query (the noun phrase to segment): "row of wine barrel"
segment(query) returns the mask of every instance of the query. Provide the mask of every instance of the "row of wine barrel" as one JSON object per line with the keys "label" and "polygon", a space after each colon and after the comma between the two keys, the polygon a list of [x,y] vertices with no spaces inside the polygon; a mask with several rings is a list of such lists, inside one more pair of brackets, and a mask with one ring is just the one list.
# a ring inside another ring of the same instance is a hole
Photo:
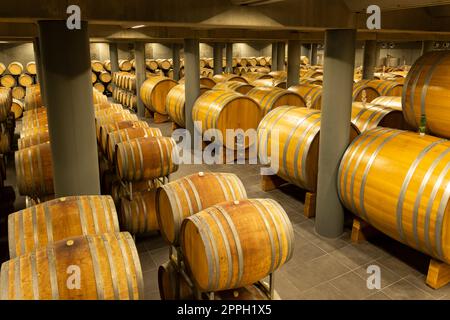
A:
{"label": "row of wine barrel", "polygon": [[135,109],[137,106],[137,96],[132,92],[116,87],[115,87],[112,92],[112,96],[114,100],[126,107],[128,108]]}
{"label": "row of wine barrel", "polygon": [[24,73],[21,74],[17,76],[9,74],[3,75],[0,79],[0,83],[3,87],[12,88],[20,86],[25,88],[34,84],[35,82],[35,77],[32,75]]}
{"label": "row of wine barrel", "polygon": [[23,64],[17,61],[12,61],[14,62],[9,63],[7,67],[2,63],[0,61],[0,75],[1,75],[6,71],[8,71],[11,75],[15,75],[17,76],[21,74],[25,71],[29,74],[32,75],[36,75],[36,65],[34,61],[29,61],[24,68]]}
{"label": "row of wine barrel", "polygon": [[[2,264],[0,276],[1,300],[13,300],[32,299],[36,300],[65,299],[108,299],[143,299],[143,282],[141,266],[135,245],[129,233],[120,233],[116,209],[110,196],[71,196],[42,203],[9,215],[8,220],[8,241],[11,260]],[[74,274],[79,278],[68,285],[68,274]],[[20,269],[21,273],[13,272]]]}
{"label": "row of wine barrel", "polygon": [[102,71],[98,73],[98,74],[94,72],[91,72],[91,82],[94,83],[98,81],[99,81],[107,85],[108,84],[112,81],[112,77],[110,72],[108,71]]}

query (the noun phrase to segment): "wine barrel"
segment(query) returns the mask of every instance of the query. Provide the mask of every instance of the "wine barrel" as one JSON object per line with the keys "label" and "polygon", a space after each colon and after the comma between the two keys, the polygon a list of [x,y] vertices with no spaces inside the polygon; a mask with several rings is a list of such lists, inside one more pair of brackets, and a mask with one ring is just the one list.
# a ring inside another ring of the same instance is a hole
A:
{"label": "wine barrel", "polygon": [[100,72],[99,77],[100,81],[104,82],[102,83],[107,83],[111,82],[112,79],[111,76],[110,72],[105,71],[101,71],[103,72]]}
{"label": "wine barrel", "polygon": [[121,104],[117,104],[115,103],[111,104],[107,103],[109,104],[96,104],[97,106],[99,105],[103,105],[106,107],[100,107],[99,109],[95,110],[95,117],[98,118],[104,117],[114,113],[131,113],[127,110],[124,110],[124,109]]}
{"label": "wine barrel", "polygon": [[263,67],[267,65],[268,63],[267,59],[264,57],[258,57],[257,59],[256,57],[258,65]]}
{"label": "wine barrel", "polygon": [[[200,86],[203,87],[201,86],[211,89],[216,85],[216,83],[213,79],[206,77],[200,77]],[[185,82],[185,78],[181,78],[178,82],[180,84],[184,84]]]}
{"label": "wine barrel", "polygon": [[[166,109],[167,113],[173,122],[174,122],[181,127],[185,127],[185,84],[179,84],[175,86],[168,92],[166,100]],[[200,90],[200,95],[209,90],[210,89],[201,85]]]}
{"label": "wine barrel", "polygon": [[17,119],[21,118],[23,114],[24,104],[22,101],[15,99],[13,99],[11,107],[11,110],[14,114],[15,119]]}
{"label": "wine barrel", "polygon": [[214,291],[237,288],[252,284],[264,278],[290,260],[293,251],[294,235],[291,223],[286,213],[278,203],[271,199],[253,199],[227,202],[216,205],[187,218],[183,221],[181,229],[181,243],[186,266],[200,291]]}
{"label": "wine barrel", "polygon": [[159,68],[163,70],[169,70],[171,68],[172,64],[170,60],[166,59],[157,59],[156,61],[158,65]]}
{"label": "wine barrel", "polygon": [[450,60],[450,55],[449,51],[437,51],[427,53],[420,58],[414,63],[409,72],[405,81],[402,102],[404,116],[409,125],[417,130],[421,125],[421,119],[424,118],[427,132],[434,135],[446,138],[450,138],[450,109],[446,102],[449,99],[447,94],[450,88],[450,83],[447,81],[448,77],[448,63]]}
{"label": "wine barrel", "polygon": [[199,212],[211,206],[222,202],[234,200],[242,200],[247,198],[247,194],[244,185],[236,175],[228,173],[206,173],[200,172],[197,174],[193,174],[164,185],[158,190],[157,201],[157,211],[159,224],[163,238],[172,245],[179,245],[179,232],[183,219]]}
{"label": "wine barrel", "polygon": [[97,138],[100,139],[101,135],[100,134],[101,127],[108,124],[113,124],[117,122],[128,121],[138,121],[138,118],[136,114],[134,114],[123,112],[117,112],[101,117],[99,117],[95,119],[96,123],[97,134]]}
{"label": "wine barrel", "polygon": [[[138,255],[135,244],[129,233],[106,233],[101,235],[90,235],[78,237],[73,237],[58,241],[36,251],[10,260],[4,263],[1,268],[0,285],[2,289],[0,296],[0,300],[126,300],[143,299],[143,277]],[[78,269],[80,282],[79,287],[71,286],[77,284],[69,282],[72,274],[76,275]],[[21,272],[12,272],[19,269]]]}
{"label": "wine barrel", "polygon": [[384,80],[362,80],[361,82],[373,88],[378,92],[380,96],[402,96],[403,88],[403,84],[396,81]]}
{"label": "wine barrel", "polygon": [[156,211],[156,188],[151,190],[137,192],[133,192],[132,201],[124,197],[121,200],[121,225],[122,229],[133,234],[144,234],[149,232],[158,231],[159,229],[158,221]]}
{"label": "wine barrel", "polygon": [[[249,129],[256,129],[261,119],[261,112],[260,107],[256,101],[249,97],[241,95],[232,91],[209,90],[200,96],[196,101],[193,108],[192,114],[195,126],[198,131],[203,133],[209,129],[216,129],[222,134],[222,140],[217,143],[222,143],[225,148],[236,149],[236,141],[227,141],[226,129],[234,130],[241,129],[245,132]],[[247,138],[242,143],[243,148],[247,148],[251,145]],[[198,127],[201,122],[201,128]]]}
{"label": "wine barrel", "polygon": [[178,170],[178,159],[173,158],[176,153],[172,150],[177,147],[175,142],[172,138],[166,137],[143,137],[116,144],[116,166],[118,175],[122,180],[131,181],[148,180],[166,176]]}
{"label": "wine barrel", "polygon": [[402,97],[394,96],[380,96],[372,101],[372,104],[382,105],[383,106],[388,107],[395,110],[402,111]]}
{"label": "wine barrel", "polygon": [[146,59],[146,63],[147,69],[149,69],[151,71],[155,71],[157,70],[159,66],[157,62],[153,59]]}
{"label": "wine barrel", "polygon": [[273,71],[269,72],[269,76],[270,75],[274,78],[279,79],[286,80],[287,76],[287,72],[285,71],[281,71],[282,70],[278,71]]}
{"label": "wine barrel", "polygon": [[0,75],[1,75],[5,72],[6,68],[6,66],[2,63],[0,61]]}
{"label": "wine barrel", "polygon": [[93,91],[93,103],[96,104],[102,103],[106,103],[108,102],[107,98],[103,93],[103,92],[98,91],[94,86]]}
{"label": "wine barrel", "polygon": [[15,99],[21,100],[22,99],[25,97],[25,88],[21,86],[17,86],[13,88],[12,89],[12,97]]}
{"label": "wine barrel", "polygon": [[17,184],[20,195],[27,195],[37,197],[44,195],[50,195],[54,193],[53,184],[53,171],[50,142],[48,142],[19,150],[15,152],[15,164],[17,179]]}
{"label": "wine barrel", "polygon": [[295,92],[301,96],[304,100],[306,103],[306,107],[312,109],[321,110],[322,94],[322,86],[311,84],[298,84],[300,85],[295,85],[288,88],[289,91],[291,91]]}
{"label": "wine barrel", "polygon": [[149,128],[149,124],[145,121],[125,120],[126,121],[122,121],[110,123],[104,125],[100,127],[100,139],[99,143],[102,151],[106,153],[107,152],[108,144],[108,134],[115,131],[128,128]]}
{"label": "wine barrel", "polygon": [[18,83],[23,87],[27,87],[34,84],[34,82],[33,77],[28,74],[24,73],[20,75],[18,79]]}
{"label": "wine barrel", "polygon": [[8,88],[13,88],[15,85],[16,87],[16,80],[13,75],[8,74],[1,76],[0,82],[1,86]]}
{"label": "wine barrel", "polygon": [[301,96],[294,92],[279,88],[273,87],[256,87],[247,93],[247,96],[253,99],[258,102],[261,107],[262,112],[263,116],[279,106],[283,106],[287,105],[291,106],[306,107],[306,103]]}
{"label": "wine barrel", "polygon": [[[278,164],[278,171],[276,174],[287,181],[311,192],[315,192],[317,187],[318,159],[321,111],[304,108],[287,106],[283,106],[275,109],[266,115],[261,122],[258,128],[259,153],[261,162],[265,164],[269,163],[268,156],[270,156],[272,166]],[[272,150],[272,131],[278,131],[278,150]],[[359,133],[358,129],[352,125],[349,139],[353,140]],[[273,156],[272,151],[279,152]]]}
{"label": "wine barrel", "polygon": [[358,102],[354,102],[352,105],[352,112],[351,121],[359,130],[361,132],[375,128],[378,126],[397,129],[405,129],[405,125],[402,113],[400,111],[379,105],[373,104],[366,104]]}
{"label": "wine barrel", "polygon": [[94,88],[98,90],[99,92],[103,93],[105,91],[105,87],[103,83],[99,82],[95,82],[97,83],[94,83]]}
{"label": "wine barrel", "polygon": [[39,85],[33,85],[26,88],[26,93],[24,101],[25,103],[25,110],[30,110],[40,108],[43,106],[41,94]]}
{"label": "wine barrel", "polygon": [[355,84],[354,83],[353,92],[353,102],[364,102],[369,103],[376,98],[380,96],[380,95],[377,90],[372,87],[369,86],[362,81]]}
{"label": "wine barrel", "polygon": [[119,60],[119,69],[122,71],[128,72],[131,71],[132,67],[132,66],[129,60],[126,60],[123,59]]}
{"label": "wine barrel", "polygon": [[159,128],[139,127],[130,127],[115,131],[109,132],[107,136],[106,148],[108,159],[109,161],[113,162],[115,158],[116,145],[123,142],[138,138],[145,137],[150,137],[163,136]]}
{"label": "wine barrel", "polygon": [[23,72],[24,68],[22,64],[20,62],[14,61],[8,65],[8,71],[13,75],[19,75]]}
{"label": "wine barrel", "polygon": [[0,130],[0,154],[5,154],[10,152],[11,150],[11,140],[10,136],[8,132],[2,132],[2,130]]}
{"label": "wine barrel", "polygon": [[35,127],[25,130],[21,130],[20,133],[20,138],[24,138],[29,137],[34,135],[39,134],[43,132],[48,132],[48,126],[42,126],[40,127]]}
{"label": "wine barrel", "polygon": [[103,65],[104,69],[110,72],[111,72],[111,61],[109,60],[105,60],[103,63]]}
{"label": "wine barrel", "polygon": [[91,67],[94,72],[99,73],[103,71],[104,71],[104,67],[102,62],[97,60],[92,60],[91,63]]}
{"label": "wine barrel", "polygon": [[43,114],[43,115],[37,117],[33,119],[26,119],[26,121],[23,121],[21,131],[25,132],[31,129],[36,128],[48,127],[48,123],[47,114]]}
{"label": "wine barrel", "polygon": [[8,238],[10,257],[13,258],[33,251],[39,248],[45,247],[49,243],[72,237],[84,235],[108,233],[113,232],[120,232],[119,227],[117,213],[111,196],[71,196],[48,201],[26,209],[13,213],[8,216]]}
{"label": "wine barrel", "polygon": [[12,104],[12,99],[11,90],[7,88],[4,88],[0,87],[0,122],[2,122],[6,120],[11,110]]}
{"label": "wine barrel", "polygon": [[271,78],[273,79],[260,79],[254,80],[251,84],[256,87],[262,87],[266,86],[271,87],[276,87],[284,89],[286,89],[287,85],[286,80],[284,80],[276,78]]}
{"label": "wine barrel", "polygon": [[37,117],[38,117],[42,114],[43,115],[45,114],[46,116],[47,111],[45,107],[40,107],[33,109],[24,111],[23,115],[24,119],[32,118]]}
{"label": "wine barrel", "polygon": [[239,76],[232,74],[218,74],[213,76],[213,80],[217,83],[229,81],[236,81],[241,82],[248,83],[246,79],[240,76]]}
{"label": "wine barrel", "polygon": [[31,136],[30,136],[18,139],[18,148],[19,150],[44,143],[50,141],[49,131],[41,131]]}
{"label": "wine barrel", "polygon": [[195,300],[195,296],[192,289],[189,286],[184,277],[180,276],[176,269],[175,263],[171,259],[161,265],[158,269],[158,284],[161,300],[176,300],[176,281],[180,280],[180,291],[179,300]]}
{"label": "wine barrel", "polygon": [[261,79],[272,79],[272,76],[268,75],[267,73],[255,72],[249,72],[242,76],[249,82],[247,83],[251,83],[256,80]]}
{"label": "wine barrel", "polygon": [[254,88],[253,86],[247,83],[245,83],[237,81],[227,81],[225,82],[220,82],[213,87],[214,90],[231,90],[244,95]]}
{"label": "wine barrel", "polygon": [[450,183],[449,167],[450,169],[450,142],[446,140],[427,135],[421,136],[416,133],[385,128],[378,128],[362,133],[350,146],[345,153],[340,165],[338,177],[338,186],[339,196],[345,207],[387,235],[413,248],[445,262],[450,264],[450,247],[449,216],[447,210],[449,199],[448,187]]}
{"label": "wine barrel", "polygon": [[98,78],[96,73],[92,72],[91,73],[91,83],[94,84],[96,83]]}
{"label": "wine barrel", "polygon": [[165,105],[168,92],[175,86],[177,85],[177,82],[171,79],[164,77],[153,77],[146,80],[142,85],[140,89],[140,96],[143,102],[147,108],[160,114],[166,115],[167,114]]}

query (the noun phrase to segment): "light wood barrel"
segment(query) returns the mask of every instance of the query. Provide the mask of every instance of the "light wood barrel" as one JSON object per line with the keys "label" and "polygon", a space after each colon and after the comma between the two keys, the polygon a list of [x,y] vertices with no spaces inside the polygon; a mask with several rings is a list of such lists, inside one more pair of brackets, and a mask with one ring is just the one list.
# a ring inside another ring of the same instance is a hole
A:
{"label": "light wood barrel", "polygon": [[340,199],[349,210],[389,236],[413,248],[445,262],[450,264],[450,218],[448,212],[449,195],[448,188],[450,181],[450,141],[426,135],[422,136],[412,132],[383,128],[377,128],[361,134],[350,146],[345,153],[339,168],[338,183],[338,188]]}
{"label": "light wood barrel", "polygon": [[103,65],[104,69],[111,72],[111,62],[108,58],[108,60],[105,60],[103,63]]}
{"label": "light wood barrel", "polygon": [[129,60],[126,60],[122,59],[120,60],[119,61],[119,68],[121,71],[125,71],[127,72],[131,70],[132,69],[132,65]]}
{"label": "light wood barrel", "polygon": [[107,136],[106,148],[107,152],[108,160],[113,162],[115,158],[116,145],[123,142],[138,138],[145,137],[150,137],[163,136],[159,128],[139,127],[130,127],[115,131],[109,132]]}
{"label": "light wood barrel", "polygon": [[272,79],[272,76],[268,75],[267,73],[255,72],[247,72],[243,77],[249,82],[247,83],[251,83],[256,80],[261,79]]}
{"label": "light wood barrel", "polygon": [[[129,182],[125,185],[119,181],[114,182],[111,187],[111,195],[116,206],[120,208],[121,206],[121,201],[123,197],[130,198],[129,190],[129,186],[131,183],[132,193],[137,192],[141,192],[151,190],[159,187],[162,183],[157,179],[152,180],[148,180]],[[119,214],[119,221],[121,225],[124,223],[120,220],[121,216]]]}
{"label": "light wood barrel", "polygon": [[12,104],[12,97],[11,90],[7,88],[4,88],[0,87],[0,122],[2,122],[6,120],[11,110]]}
{"label": "light wood barrel", "polygon": [[264,57],[258,57],[257,59],[256,57],[258,65],[263,67],[267,65],[268,63],[267,59]]}
{"label": "light wood barrel", "polygon": [[[259,155],[262,163],[268,163],[268,156],[270,156],[272,165],[278,164],[278,171],[276,174],[287,181],[297,185],[309,191],[315,192],[317,188],[318,160],[320,125],[321,114],[320,111],[304,108],[287,106],[283,106],[275,109],[264,117],[258,128]],[[272,136],[274,131],[278,131],[278,155],[272,155]],[[358,129],[352,125],[350,135],[352,140],[359,134]]]}
{"label": "light wood barrel", "polygon": [[129,113],[122,111],[124,112],[118,112],[106,115],[106,116],[96,118],[96,122],[97,136],[99,140],[101,136],[100,133],[101,127],[108,124],[112,124],[117,122],[128,121],[138,121],[138,118],[136,114],[132,114],[128,112]]}
{"label": "light wood barrel", "polygon": [[236,81],[241,82],[248,83],[246,79],[240,76],[239,76],[232,74],[219,74],[213,76],[213,80],[217,83],[229,81]]}
{"label": "light wood barrel", "polygon": [[0,61],[0,75],[1,75],[5,72],[6,68],[6,66],[2,63]]}
{"label": "light wood barrel", "polygon": [[8,71],[13,75],[19,75],[23,72],[24,68],[22,64],[20,62],[14,61],[15,62],[11,62],[8,66]]}
{"label": "light wood barrel", "polygon": [[220,82],[213,87],[214,90],[231,90],[241,94],[246,94],[255,87],[247,83],[236,81],[227,81],[225,82]]}
{"label": "light wood barrel", "polygon": [[162,236],[170,243],[174,245],[179,245],[179,232],[183,219],[199,212],[204,209],[216,204],[227,201],[242,200],[247,198],[247,194],[244,185],[236,175],[228,173],[205,173],[201,172],[199,173],[190,175],[164,185],[158,190],[157,205],[158,218]]}
{"label": "light wood barrel", "polygon": [[105,91],[105,87],[103,83],[101,82],[98,82],[94,83],[94,88],[98,90],[99,92],[103,93]]}
{"label": "light wood barrel", "polygon": [[276,87],[284,89],[286,89],[287,85],[286,80],[284,79],[273,78],[271,79],[260,79],[254,80],[251,84],[256,87],[265,87],[263,86],[272,87]]}
{"label": "light wood barrel", "polygon": [[60,198],[42,203],[32,207],[19,211],[8,216],[8,238],[10,257],[13,258],[25,254],[40,248],[44,247],[49,243],[76,236],[114,232],[120,232],[119,227],[117,213],[111,196],[72,196],[70,197]]}
{"label": "light wood barrel", "polygon": [[17,184],[20,194],[38,197],[44,195],[50,195],[54,193],[53,184],[53,171],[50,142],[19,150],[15,152],[15,164],[17,179]]}
{"label": "light wood barrel", "polygon": [[164,77],[153,77],[146,80],[142,85],[140,89],[140,96],[143,102],[147,108],[160,114],[166,115],[167,114],[165,105],[167,96],[169,92],[173,87],[177,85],[177,82],[171,79]]}
{"label": "light wood barrel", "polygon": [[403,84],[396,81],[384,80],[362,80],[361,82],[373,88],[378,92],[380,96],[402,96],[403,88]]}
{"label": "light wood barrel", "polygon": [[93,71],[99,73],[103,71],[104,71],[104,67],[102,62],[97,60],[92,60],[91,63],[91,67]]}
{"label": "light wood barrel", "polygon": [[[185,127],[185,84],[179,84],[175,86],[168,92],[166,100],[166,109],[167,113],[173,122],[174,122],[181,127]],[[200,95],[209,90],[210,89],[201,85],[200,90]]]}
{"label": "light wood barrel", "polygon": [[[245,132],[249,129],[256,129],[261,119],[261,109],[257,102],[247,96],[243,96],[233,91],[229,91],[209,90],[199,97],[196,101],[194,105],[192,114],[197,130],[203,133],[209,129],[217,129],[222,135],[222,141],[218,142],[223,144],[223,146],[232,149],[237,149],[236,141],[227,141],[226,129],[234,130],[241,129]],[[242,143],[243,148],[248,148],[250,144],[248,137]],[[200,129],[197,122],[201,122],[201,131]]]}
{"label": "light wood barrel", "polygon": [[359,82],[355,84],[354,83],[353,92],[353,101],[356,102],[364,102],[369,103],[376,98],[380,96],[379,92],[375,89],[373,87],[369,86],[363,82]]}
{"label": "light wood barrel", "polygon": [[378,126],[397,129],[405,129],[405,124],[402,113],[400,111],[379,105],[371,104],[366,104],[359,102],[354,102],[352,105],[352,122],[359,130],[361,132],[375,128]]}
{"label": "light wood barrel", "polygon": [[91,82],[92,84],[96,83],[96,82],[98,78],[96,73],[92,72],[91,73]]}
{"label": "light wood barrel", "polygon": [[25,97],[25,88],[21,86],[17,86],[13,88],[12,89],[12,97],[15,99],[21,100],[22,99]]}
{"label": "light wood barrel", "polygon": [[0,80],[0,84],[4,87],[9,88],[14,88],[12,87],[16,86],[16,80],[13,75],[7,74],[5,75],[3,75]]}
{"label": "light wood barrel", "polygon": [[158,65],[157,61],[156,61],[153,59],[146,59],[146,63],[147,69],[151,70],[149,71],[154,71],[158,69],[159,65]]}
{"label": "light wood barrel", "polygon": [[380,105],[391,108],[395,110],[402,111],[402,97],[400,96],[380,96],[372,101],[371,103],[374,104]]}
{"label": "light wood barrel", "polygon": [[24,103],[20,100],[17,99],[13,99],[11,107],[11,110],[14,114],[14,118],[17,119],[21,118],[23,114],[24,107]]}
{"label": "light wood barrel", "polygon": [[124,121],[122,121],[110,123],[103,125],[100,128],[100,141],[99,143],[102,151],[106,153],[107,153],[108,143],[108,134],[116,131],[128,128],[149,128],[149,124],[145,121],[127,120]]}
{"label": "light wood barrel", "polygon": [[50,141],[49,131],[41,131],[33,135],[18,139],[18,148],[19,150],[44,143]]}
{"label": "light wood barrel", "polygon": [[132,200],[130,200],[125,197],[121,198],[121,225],[122,229],[133,234],[143,234],[159,230],[159,227],[156,212],[156,189],[138,192],[134,192]]}
{"label": "light wood barrel", "polygon": [[294,92],[279,88],[273,87],[256,87],[247,93],[248,97],[252,98],[260,104],[263,116],[274,109],[278,107],[287,105],[291,106],[306,107],[306,103],[301,96]]}
{"label": "light wood barrel", "polygon": [[295,85],[288,88],[289,91],[295,92],[301,96],[304,100],[307,108],[315,109],[317,110],[321,110],[322,96],[322,86],[311,84],[298,84],[300,85]]}
{"label": "light wood barrel", "polygon": [[175,152],[172,152],[176,145],[174,139],[167,137],[143,137],[120,143],[116,145],[116,165],[118,174],[121,179],[127,181],[131,181],[148,180],[166,176],[178,170],[178,159],[174,159]]}
{"label": "light wood barrel", "polygon": [[25,110],[23,114],[23,117],[27,119],[37,117],[42,114],[46,114],[47,113],[47,109],[44,107],[40,107],[38,108],[37,108],[29,110]]}
{"label": "light wood barrel", "polygon": [[11,150],[11,140],[10,136],[8,132],[2,132],[2,130],[0,130],[0,154],[5,154],[10,152]]}
{"label": "light wood barrel", "polygon": [[420,127],[422,115],[426,121],[426,130],[431,134],[446,138],[450,138],[450,111],[449,106],[446,102],[448,99],[448,93],[450,89],[450,83],[448,80],[448,72],[450,65],[450,55],[448,50],[427,53],[420,58],[414,63],[409,72],[405,81],[402,102],[404,116],[409,125],[416,130]]}
{"label": "light wood barrel", "polygon": [[43,106],[41,94],[39,85],[34,85],[26,88],[26,93],[24,103],[25,101],[25,110],[30,110],[40,108]]}
{"label": "light wood barrel", "polygon": [[181,229],[181,243],[186,265],[193,279],[200,291],[214,291],[237,288],[252,284],[262,279],[279,268],[291,258],[293,250],[294,235],[291,223],[286,213],[278,203],[270,198],[226,202],[210,207],[201,212],[187,218],[183,221]]}
{"label": "light wood barrel", "polygon": [[268,73],[270,74],[268,75],[270,75],[274,78],[279,79],[283,79],[284,81],[287,77],[287,72],[285,71],[272,71]]}
{"label": "light wood barrel", "polygon": [[48,127],[48,123],[47,114],[43,114],[43,115],[37,117],[33,119],[29,118],[25,120],[27,121],[23,121],[21,131],[24,132],[34,128],[37,128]]}
{"label": "light wood barrel", "polygon": [[158,269],[158,284],[161,300],[176,300],[176,282],[178,277],[180,284],[180,293],[179,300],[195,300],[194,294],[192,290],[189,286],[184,277],[180,276],[177,271],[173,261],[169,260],[161,265]]}
{"label": "light wood barrel", "polygon": [[[143,283],[142,270],[134,241],[129,233],[107,233],[100,235],[91,235],[70,238],[56,242],[29,254],[21,256],[6,262],[2,265],[0,278],[2,290],[0,296],[1,300],[132,300],[143,299]],[[74,266],[79,267],[80,283],[79,289],[68,286],[71,274],[75,275]]]}
{"label": "light wood barrel", "polygon": [[102,71],[99,75],[99,79],[104,83],[108,83],[112,80],[110,72],[106,71]]}
{"label": "light wood barrel", "polygon": [[159,68],[163,70],[169,70],[171,68],[172,64],[170,60],[166,59],[157,59],[156,61],[158,65]]}
{"label": "light wood barrel", "polygon": [[34,84],[34,82],[33,77],[28,74],[24,73],[19,76],[18,81],[19,84],[24,87],[27,87]]}

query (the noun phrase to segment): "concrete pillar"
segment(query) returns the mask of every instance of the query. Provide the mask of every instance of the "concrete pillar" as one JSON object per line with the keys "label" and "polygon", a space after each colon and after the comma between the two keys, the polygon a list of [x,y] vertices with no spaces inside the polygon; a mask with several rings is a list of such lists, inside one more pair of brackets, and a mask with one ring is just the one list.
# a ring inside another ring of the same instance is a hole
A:
{"label": "concrete pillar", "polygon": [[145,106],[139,94],[141,86],[146,79],[146,75],[145,52],[145,43],[141,42],[135,42],[134,46],[135,54],[135,69],[136,81],[137,103],[137,115],[143,118],[145,115]]}
{"label": "concrete pillar", "polygon": [[349,143],[351,116],[353,82],[355,58],[356,30],[352,29],[340,29],[338,30],[327,30],[325,36],[324,75],[320,137],[318,183],[315,229],[320,235],[331,238],[335,238],[342,234],[344,223],[344,210],[338,196],[337,187],[337,177],[340,161]]}
{"label": "concrete pillar", "polygon": [[287,87],[294,85],[299,84],[300,72],[300,41],[296,40],[289,40],[288,45],[288,56],[287,79]]}
{"label": "concrete pillar", "polygon": [[305,56],[309,59],[311,55],[311,44],[302,44],[301,47],[301,56]]}
{"label": "concrete pillar", "polygon": [[430,51],[433,51],[434,47],[434,41],[428,40],[424,41],[422,41],[422,46],[421,55],[422,55]]}
{"label": "concrete pillar", "polygon": [[218,74],[222,74],[223,70],[222,66],[223,60],[223,45],[219,43],[214,43],[213,49],[213,53],[214,75]]}
{"label": "concrete pillar", "polygon": [[93,91],[91,81],[90,49],[87,22],[83,21],[79,30],[68,30],[65,20],[53,21],[38,21],[40,43],[44,83],[48,114],[48,122],[52,151],[54,189],[57,197],[76,195],[100,195],[100,185],[96,134],[94,118],[93,99]]}
{"label": "concrete pillar", "polygon": [[376,66],[377,62],[377,42],[374,40],[366,40],[365,43],[364,47],[363,66],[363,72],[362,79],[367,80],[375,79],[374,78],[374,70]]}
{"label": "concrete pillar", "polygon": [[233,58],[233,43],[227,43],[226,46],[226,73],[233,73],[233,68],[232,64]]}
{"label": "concrete pillar", "polygon": [[111,72],[119,72],[118,56],[118,52],[117,43],[110,43],[109,46],[110,57],[111,65]]}
{"label": "concrete pillar", "polygon": [[283,42],[278,42],[277,45],[277,70],[282,71],[285,69],[285,59],[286,55],[285,50],[285,43]]}
{"label": "concrete pillar", "polygon": [[278,54],[277,56],[278,51],[278,47],[276,42],[275,42],[271,44],[273,45],[272,46],[271,67],[271,71],[277,71],[278,69]]}
{"label": "concrete pillar", "polygon": [[199,48],[199,43],[198,39],[185,39],[184,42],[185,66],[185,114],[186,128],[189,132],[191,136],[191,144],[193,147],[194,129],[194,124],[192,118],[192,111],[194,104],[196,100],[200,94],[200,81]]}
{"label": "concrete pillar", "polygon": [[178,43],[174,43],[172,46],[172,50],[173,70],[173,78],[176,82],[177,81],[180,79],[180,46]]}
{"label": "concrete pillar", "polygon": [[313,65],[317,65],[318,57],[317,50],[318,52],[318,44],[313,44],[315,43],[311,44],[311,49],[310,64]]}
{"label": "concrete pillar", "polygon": [[39,38],[34,38],[33,43],[34,54],[35,58],[36,70],[37,74],[36,75],[36,83],[39,83],[41,92],[42,102],[45,106],[47,105],[46,101],[45,90],[45,86],[42,80],[43,78],[43,73],[42,62],[41,51],[39,42]]}

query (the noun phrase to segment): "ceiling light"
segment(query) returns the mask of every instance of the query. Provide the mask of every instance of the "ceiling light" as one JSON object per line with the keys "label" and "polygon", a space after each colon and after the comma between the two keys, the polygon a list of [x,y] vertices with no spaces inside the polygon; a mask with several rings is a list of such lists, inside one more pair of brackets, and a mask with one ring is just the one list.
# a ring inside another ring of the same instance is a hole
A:
{"label": "ceiling light", "polygon": [[144,25],[137,25],[130,28],[135,29],[141,28],[146,26]]}

